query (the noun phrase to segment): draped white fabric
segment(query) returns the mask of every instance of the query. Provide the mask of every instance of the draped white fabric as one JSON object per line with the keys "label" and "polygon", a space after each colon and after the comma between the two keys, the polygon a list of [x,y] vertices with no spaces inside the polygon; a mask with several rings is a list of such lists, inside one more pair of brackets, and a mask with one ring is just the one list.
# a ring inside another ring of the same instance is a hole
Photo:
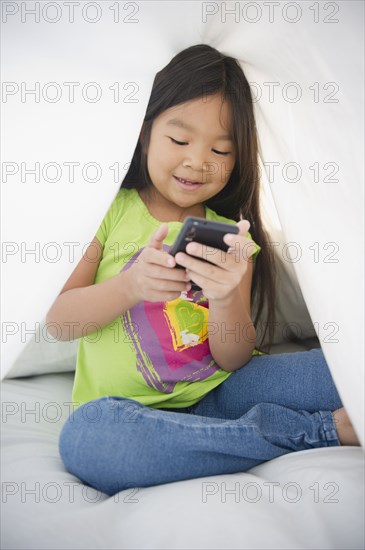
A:
{"label": "draped white fabric", "polygon": [[2,110],[3,118],[2,248],[3,268],[2,318],[3,376],[9,373],[14,363],[91,241],[125,174],[135,147],[155,75],[177,52],[193,44],[206,43],[239,59],[253,90],[260,143],[260,160],[264,185],[263,202],[265,222],[282,258],[296,277],[338,389],[361,438],[364,432],[363,279],[363,47],[362,40],[364,3],[355,1],[324,2],[82,2],[68,3],[2,2],[3,70]]}

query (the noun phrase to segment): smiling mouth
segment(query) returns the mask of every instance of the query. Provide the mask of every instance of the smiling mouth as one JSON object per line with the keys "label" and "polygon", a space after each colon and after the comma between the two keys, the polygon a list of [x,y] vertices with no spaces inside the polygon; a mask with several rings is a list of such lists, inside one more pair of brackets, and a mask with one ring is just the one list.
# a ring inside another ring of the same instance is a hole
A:
{"label": "smiling mouth", "polygon": [[188,185],[202,185],[203,182],[189,180],[187,179],[180,178],[176,176],[173,177],[178,180],[180,183]]}

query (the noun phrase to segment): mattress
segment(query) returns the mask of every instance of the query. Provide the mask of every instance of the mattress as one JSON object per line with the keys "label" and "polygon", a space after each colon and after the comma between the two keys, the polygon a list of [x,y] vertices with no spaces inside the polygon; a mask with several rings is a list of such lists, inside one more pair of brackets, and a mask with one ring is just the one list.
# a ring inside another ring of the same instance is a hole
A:
{"label": "mattress", "polygon": [[145,488],[129,488],[111,497],[84,484],[65,470],[58,452],[59,433],[71,410],[71,395],[74,373],[70,372],[55,373],[4,380],[2,384],[2,512],[1,549],[172,549],[291,549],[364,548],[364,454],[362,448],[345,446],[308,450],[289,454],[259,465],[248,472],[211,476]]}

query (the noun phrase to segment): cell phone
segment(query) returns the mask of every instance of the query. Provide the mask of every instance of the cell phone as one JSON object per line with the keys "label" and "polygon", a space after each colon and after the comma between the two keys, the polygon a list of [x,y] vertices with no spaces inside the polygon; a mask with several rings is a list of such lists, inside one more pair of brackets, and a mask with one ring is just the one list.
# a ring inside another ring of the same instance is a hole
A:
{"label": "cell phone", "polygon": [[[235,225],[223,222],[219,222],[197,217],[190,216],[185,219],[182,227],[176,239],[169,252],[174,257],[179,251],[186,253],[186,247],[188,243],[194,241],[205,245],[214,248],[227,252],[229,246],[223,241],[223,236],[228,233],[239,234],[239,228]],[[192,290],[201,290],[201,287],[192,282]],[[204,261],[211,263],[207,258],[200,258]],[[183,266],[177,265],[178,268],[183,268]],[[209,250],[207,255],[209,258]]]}

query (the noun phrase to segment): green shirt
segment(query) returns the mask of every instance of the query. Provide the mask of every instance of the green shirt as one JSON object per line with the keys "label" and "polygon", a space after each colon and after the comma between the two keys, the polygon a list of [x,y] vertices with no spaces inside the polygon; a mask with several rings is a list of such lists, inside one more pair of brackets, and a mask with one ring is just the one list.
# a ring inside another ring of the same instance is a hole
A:
{"label": "green shirt", "polygon": [[[208,334],[209,301],[201,292],[192,290],[169,302],[140,302],[107,325],[79,339],[76,369],[72,398],[75,408],[85,402],[108,396],[116,396],[130,398],[150,407],[161,408],[187,407],[193,405],[232,374],[220,368],[210,353]],[[111,278],[132,265],[161,223],[151,215],[135,189],[121,188],[105,216],[96,234],[103,248],[103,254],[96,275],[95,284]],[[183,222],[168,222],[169,231],[162,248],[168,252],[179,232]],[[206,219],[233,223],[237,222],[218,215],[205,206]],[[261,248],[253,242],[256,248],[252,258],[258,254]],[[254,349],[253,355],[261,353]]]}

